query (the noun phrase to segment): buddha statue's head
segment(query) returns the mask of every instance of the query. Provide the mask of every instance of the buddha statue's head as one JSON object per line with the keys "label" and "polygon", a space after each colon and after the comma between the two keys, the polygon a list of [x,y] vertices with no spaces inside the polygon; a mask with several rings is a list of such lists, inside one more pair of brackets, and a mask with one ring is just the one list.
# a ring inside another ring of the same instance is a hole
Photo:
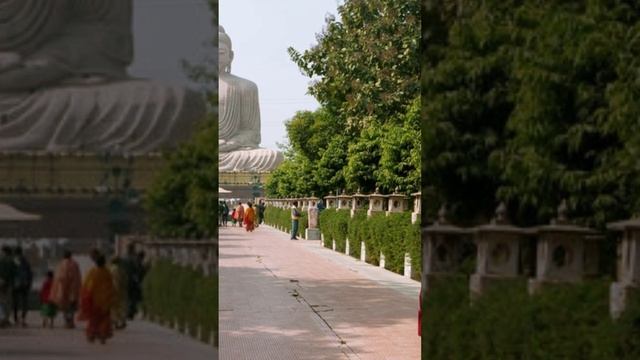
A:
{"label": "buddha statue's head", "polygon": [[234,54],[232,50],[232,43],[230,38],[223,27],[219,25],[219,39],[218,43],[219,61],[219,72],[230,73],[231,71],[231,64],[233,60]]}

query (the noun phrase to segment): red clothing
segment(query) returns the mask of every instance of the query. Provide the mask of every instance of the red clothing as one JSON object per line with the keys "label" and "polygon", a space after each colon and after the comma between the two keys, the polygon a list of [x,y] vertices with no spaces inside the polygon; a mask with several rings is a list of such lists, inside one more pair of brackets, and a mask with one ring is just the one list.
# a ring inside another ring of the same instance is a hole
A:
{"label": "red clothing", "polygon": [[51,290],[53,283],[53,279],[47,279],[43,284],[40,293],[40,301],[42,304],[46,304],[50,302]]}
{"label": "red clothing", "polygon": [[86,331],[87,337],[91,340],[96,339],[105,340],[113,337],[113,331],[110,311],[105,311],[100,309],[94,308],[91,312],[88,318],[88,325]]}

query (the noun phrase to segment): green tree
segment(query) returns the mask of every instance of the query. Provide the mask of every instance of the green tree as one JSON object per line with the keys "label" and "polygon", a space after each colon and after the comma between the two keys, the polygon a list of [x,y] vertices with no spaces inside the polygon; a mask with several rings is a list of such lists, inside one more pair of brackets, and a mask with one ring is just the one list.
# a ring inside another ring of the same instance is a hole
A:
{"label": "green tree", "polygon": [[[315,112],[298,113],[287,125],[290,147],[295,156],[289,157],[283,166],[275,171],[270,181],[277,182],[296,176],[292,169],[298,169],[303,165],[290,165],[289,161],[310,162],[303,167],[311,172],[311,180],[300,187],[287,189],[295,193],[303,193],[310,190],[318,195],[341,189],[372,191],[378,186],[390,189],[400,186],[405,192],[418,189],[420,176],[416,145],[419,141],[417,108],[419,92],[419,67],[418,52],[420,31],[419,20],[419,1],[367,0],[348,0],[337,9],[341,20],[328,16],[325,28],[317,37],[318,44],[303,52],[290,48],[289,53],[302,72],[314,80],[308,91],[321,103],[321,109]],[[277,190],[284,188],[273,184],[267,186],[268,194],[274,196],[290,196]],[[400,155],[391,149],[396,145],[407,152]]]}
{"label": "green tree", "polygon": [[506,200],[517,223],[536,224],[549,221],[561,199],[568,199],[572,217],[585,224],[600,226],[613,219],[628,216],[638,208],[637,144],[638,84],[638,58],[640,31],[640,6],[637,2],[621,0],[568,1],[556,2],[487,0],[483,1],[460,1],[455,17],[442,7],[432,6],[433,13],[425,15],[425,19],[436,19],[436,26],[428,31],[434,45],[427,41],[423,50],[423,136],[425,148],[423,175],[429,191],[437,196],[437,203],[448,203],[456,218],[464,222],[487,221],[498,200]]}
{"label": "green tree", "polygon": [[[208,105],[207,115],[191,140],[183,144],[173,152],[165,154],[167,164],[157,177],[145,197],[144,204],[151,233],[157,236],[198,238],[216,236],[217,232],[218,157],[217,85],[217,59],[208,56],[201,64],[191,64],[184,62],[185,70],[191,79],[202,84]],[[217,27],[218,0],[207,0],[213,15],[212,22]],[[210,45],[217,45],[217,31]]]}

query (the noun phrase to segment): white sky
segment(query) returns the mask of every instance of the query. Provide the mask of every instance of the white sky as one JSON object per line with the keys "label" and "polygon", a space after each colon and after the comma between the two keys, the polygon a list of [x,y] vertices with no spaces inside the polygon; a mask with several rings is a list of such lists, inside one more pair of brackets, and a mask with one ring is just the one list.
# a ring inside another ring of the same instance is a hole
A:
{"label": "white sky", "polygon": [[201,59],[208,53],[213,56],[217,56],[215,48],[208,48],[203,45],[206,41],[212,42],[216,30],[212,25],[213,17],[206,0],[134,0],[133,34],[134,38],[134,61],[128,72],[133,76],[153,79],[164,83],[193,85],[187,78],[181,64],[181,60],[185,59],[193,63],[201,63]]}
{"label": "white sky", "polygon": [[235,56],[232,66],[232,73],[250,80],[258,85],[260,98],[262,137],[262,147],[275,149],[278,143],[286,143],[285,120],[292,118],[298,110],[315,110],[319,105],[312,96],[306,95],[310,79],[301,74],[297,66],[291,61],[286,49],[291,46],[300,51],[306,50],[316,43],[316,34],[322,31],[327,13],[337,15],[337,7],[343,1],[337,0],[219,0],[219,15],[220,23],[232,40]]}

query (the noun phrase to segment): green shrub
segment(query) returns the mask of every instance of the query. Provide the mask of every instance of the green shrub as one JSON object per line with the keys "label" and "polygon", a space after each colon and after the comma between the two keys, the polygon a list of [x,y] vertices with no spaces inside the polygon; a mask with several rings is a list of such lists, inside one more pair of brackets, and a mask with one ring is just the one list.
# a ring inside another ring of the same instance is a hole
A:
{"label": "green shrub", "polygon": [[621,319],[612,322],[608,310],[608,298],[609,279],[590,280],[580,284],[547,286],[538,294],[531,296],[526,292],[526,280],[505,281],[493,288],[471,304],[469,300],[468,276],[456,276],[430,281],[430,291],[423,299],[423,336],[422,357],[429,359],[471,359],[478,360],[501,359],[526,360],[559,359],[640,359],[640,303],[635,299]]}
{"label": "green shrub", "polygon": [[169,261],[163,260],[154,263],[144,280],[143,287],[143,307],[145,314],[163,323],[172,323],[176,320],[180,329],[187,329],[192,336],[196,337],[198,326],[202,329],[200,340],[208,342],[210,334],[214,332],[214,338],[217,339],[218,329],[218,280],[216,276],[206,277],[199,271],[173,264]]}
{"label": "green shrub", "polygon": [[407,252],[411,255],[413,276],[416,280],[420,279],[421,268],[422,264],[421,253],[420,224],[411,224],[410,213],[393,213],[388,216],[384,213],[374,213],[371,217],[367,217],[366,211],[357,211],[351,219],[350,211],[344,210],[337,211],[330,209],[320,213],[320,229],[324,237],[324,246],[331,248],[333,239],[336,241],[336,251],[344,252],[347,238],[349,239],[350,252],[353,257],[360,258],[361,243],[365,242],[366,260],[369,264],[379,265],[380,251],[385,255],[387,269],[402,274],[404,269],[404,257]]}
{"label": "green shrub", "polygon": [[365,242],[367,236],[367,232],[365,228],[367,220],[367,210],[357,210],[348,225],[348,236],[350,251],[350,255],[357,259],[360,259],[361,251],[361,243]]}
{"label": "green shrub", "polygon": [[[275,227],[279,227],[284,228],[284,232],[290,233],[292,225],[291,214],[291,209],[284,209],[276,207],[267,207],[265,210],[265,215],[264,222],[268,225]],[[301,215],[299,221],[299,226],[298,233],[299,237],[305,238],[305,232],[308,227],[308,216],[307,212],[300,211]]]}

